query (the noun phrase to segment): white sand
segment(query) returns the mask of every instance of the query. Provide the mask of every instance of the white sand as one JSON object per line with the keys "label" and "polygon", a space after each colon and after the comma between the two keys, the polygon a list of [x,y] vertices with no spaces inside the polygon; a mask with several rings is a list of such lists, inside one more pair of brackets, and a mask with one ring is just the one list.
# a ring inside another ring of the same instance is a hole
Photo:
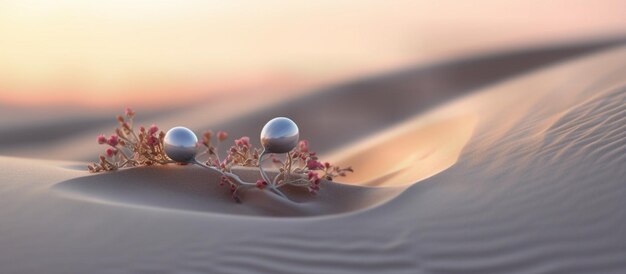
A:
{"label": "white sand", "polygon": [[[384,78],[367,83],[368,89],[342,108],[330,108],[318,118],[326,122],[326,130],[348,127],[347,131],[317,131],[309,134],[310,139],[319,141],[326,155],[341,162],[354,163],[358,173],[347,179],[352,185],[328,183],[317,198],[292,192],[293,204],[256,191],[244,196],[244,204],[233,204],[206,171],[190,166],[171,166],[134,169],[113,173],[90,175],[80,168],[84,163],[0,157],[0,273],[626,273],[626,114],[626,48],[616,48],[575,58],[519,75],[520,64],[500,55],[502,66],[511,72],[503,75],[490,70],[473,76],[488,81],[468,80],[452,73],[454,66],[424,77],[422,81],[402,83]],[[324,116],[371,115],[396,111],[395,120],[371,120],[371,124],[333,125]],[[98,150],[96,146],[56,143],[60,146],[38,152],[42,154],[64,148],[66,159],[79,159]],[[244,115],[229,130],[237,133],[257,120]],[[392,100],[402,93],[405,101],[416,96],[413,92],[423,95],[428,104],[421,105]],[[426,87],[441,88],[442,93],[417,85],[436,76],[442,81]],[[81,142],[93,142],[93,129],[77,135]],[[331,94],[348,94],[359,85],[340,87]],[[423,111],[458,94],[466,94],[427,112]],[[254,178],[256,170],[239,170],[243,177]],[[260,120],[271,114],[268,109],[253,113]],[[302,123],[321,130],[312,120],[302,119]],[[368,106],[368,100],[377,100],[376,109]],[[527,69],[541,66],[542,57]],[[457,85],[447,84],[446,78],[458,80]]]}

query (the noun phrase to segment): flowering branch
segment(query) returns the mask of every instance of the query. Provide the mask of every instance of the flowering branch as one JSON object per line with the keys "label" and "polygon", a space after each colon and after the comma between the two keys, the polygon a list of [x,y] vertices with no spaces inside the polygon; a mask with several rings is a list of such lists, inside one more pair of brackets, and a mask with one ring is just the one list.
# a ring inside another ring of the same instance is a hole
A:
{"label": "flowering branch", "polygon": [[133,119],[136,113],[131,109],[126,107],[125,116],[118,115],[117,118],[119,125],[115,130],[116,133],[107,138],[104,134],[100,134],[97,138],[98,144],[107,146],[104,155],[100,155],[98,163],[93,163],[87,166],[90,172],[112,171],[124,167],[147,166],[158,164],[174,163],[164,154],[163,143],[165,133],[159,129],[155,124],[146,129],[143,125],[139,128],[139,132],[135,132],[133,125]]}
{"label": "flowering branch", "polygon": [[[228,133],[219,130],[216,135],[211,131],[206,131],[197,145],[200,149],[200,153],[193,152],[192,160],[188,161],[220,174],[220,186],[228,186],[234,200],[239,203],[238,190],[243,187],[256,187],[260,189],[266,188],[282,197],[288,199],[279,189],[288,186],[306,188],[310,193],[315,194],[320,190],[320,184],[322,179],[330,181],[339,176],[346,176],[348,172],[353,172],[352,168],[343,168],[320,162],[315,152],[310,151],[308,141],[302,140],[281,159],[274,154],[268,153],[252,146],[249,137],[245,136],[234,140],[234,144],[228,149],[226,154],[221,157],[217,146],[228,139]],[[97,137],[97,142],[102,145],[106,145],[105,154],[99,157],[100,162],[87,165],[90,172],[114,171],[126,167],[147,166],[161,164],[176,163],[168,157],[165,150],[164,141],[166,134],[154,124],[147,129],[142,126],[137,133],[133,127],[133,119],[136,113],[127,107],[124,116],[117,116],[119,126],[115,129],[115,134],[108,137],[102,134]],[[236,166],[251,167],[256,167],[260,169],[262,178],[253,183],[243,181],[231,171]],[[270,156],[272,161],[278,169],[278,173],[270,179],[263,170],[262,161],[266,154]],[[205,161],[200,163],[195,157],[205,155],[209,158]],[[194,139],[196,138],[192,131],[185,129]]]}
{"label": "flowering branch", "polygon": [[[286,197],[279,189],[288,185],[305,188],[311,193],[314,194],[320,190],[321,179],[332,181],[336,177],[341,177],[346,176],[348,172],[353,172],[352,167],[344,168],[334,166],[327,162],[323,164],[319,161],[316,153],[309,150],[309,143],[305,140],[301,140],[297,147],[288,153],[283,161],[274,155],[272,155],[272,161],[278,168],[278,173],[273,179],[267,178],[258,179],[255,186],[260,189],[268,188],[281,196]],[[224,173],[232,173],[232,168],[236,166],[246,166],[262,168],[261,163],[262,154],[260,149],[251,147],[249,137],[245,136],[235,140],[234,145],[229,148],[226,158],[220,161],[217,146],[213,145],[213,135],[212,131],[206,131],[203,135],[203,140],[200,142],[204,150],[201,154],[209,155],[209,159],[202,164],[216,169]],[[249,183],[242,184],[229,176],[223,175],[220,181],[220,185],[229,187],[235,200],[239,200],[236,194],[240,186],[249,186]],[[216,140],[217,144],[226,140],[228,136],[227,132],[218,131]]]}

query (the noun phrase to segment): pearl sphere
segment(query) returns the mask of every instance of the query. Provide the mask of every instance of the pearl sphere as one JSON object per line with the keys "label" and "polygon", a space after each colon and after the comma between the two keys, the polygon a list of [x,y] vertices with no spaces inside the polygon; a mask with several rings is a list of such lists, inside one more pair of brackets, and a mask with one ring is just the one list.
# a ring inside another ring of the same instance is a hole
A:
{"label": "pearl sphere", "polygon": [[296,124],[288,118],[282,117],[278,117],[269,121],[263,128],[261,132],[261,143],[267,152],[272,153],[286,153],[295,148],[299,140],[299,130]]}
{"label": "pearl sphere", "polygon": [[195,134],[188,128],[179,126],[171,129],[167,132],[164,138],[164,150],[167,156],[171,159],[177,162],[189,162],[195,159],[197,151],[197,146],[198,140]]}

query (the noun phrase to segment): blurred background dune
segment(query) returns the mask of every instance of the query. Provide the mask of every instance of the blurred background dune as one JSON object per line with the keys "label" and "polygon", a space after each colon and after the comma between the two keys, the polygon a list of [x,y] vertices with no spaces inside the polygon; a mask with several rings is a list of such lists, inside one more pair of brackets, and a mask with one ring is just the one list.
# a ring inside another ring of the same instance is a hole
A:
{"label": "blurred background dune", "polygon": [[626,33],[626,1],[407,1],[238,1],[166,1],[24,0],[20,1],[0,1],[0,106],[6,110],[58,109],[63,108],[88,109],[92,112],[117,110],[127,105],[146,110],[166,109],[204,100],[219,100],[219,94],[263,94],[254,100],[274,101],[349,79],[415,65],[453,59],[460,56],[567,41],[610,37]]}
{"label": "blurred background dune", "polygon": [[0,1],[0,154],[27,157],[80,160],[92,159],[98,149],[92,138],[100,133],[108,133],[115,123],[113,117],[129,105],[139,113],[138,122],[145,125],[156,123],[164,129],[178,125],[188,126],[197,132],[210,128],[228,130],[234,136],[256,136],[264,122],[275,116],[290,116],[302,127],[303,137],[310,140],[318,152],[327,153],[395,126],[443,102],[489,84],[623,41],[626,34],[626,1],[398,1],[167,1],[24,0],[20,1]]}

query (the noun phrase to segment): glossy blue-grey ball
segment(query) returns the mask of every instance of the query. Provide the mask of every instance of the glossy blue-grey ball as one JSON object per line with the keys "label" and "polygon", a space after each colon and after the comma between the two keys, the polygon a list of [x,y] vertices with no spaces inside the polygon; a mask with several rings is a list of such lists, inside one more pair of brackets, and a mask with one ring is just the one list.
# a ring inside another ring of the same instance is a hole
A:
{"label": "glossy blue-grey ball", "polygon": [[288,118],[282,117],[277,117],[266,123],[261,132],[261,143],[266,151],[270,153],[286,153],[295,148],[299,140],[299,129],[295,122]]}
{"label": "glossy blue-grey ball", "polygon": [[177,162],[189,162],[195,159],[197,151],[197,147],[198,139],[194,133],[188,128],[179,126],[171,129],[167,132],[164,138],[164,150],[167,156],[171,159]]}

